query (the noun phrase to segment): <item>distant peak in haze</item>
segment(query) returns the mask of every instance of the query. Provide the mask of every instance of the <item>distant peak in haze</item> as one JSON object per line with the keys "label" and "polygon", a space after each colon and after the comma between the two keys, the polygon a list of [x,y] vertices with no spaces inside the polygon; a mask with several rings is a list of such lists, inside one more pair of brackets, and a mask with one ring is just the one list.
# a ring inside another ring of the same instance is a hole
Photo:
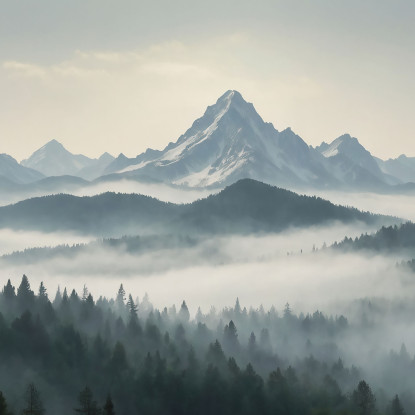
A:
{"label": "distant peak in haze", "polygon": [[233,100],[233,99],[237,100],[241,100],[245,101],[242,96],[238,91],[234,90],[227,90],[218,100],[218,101],[223,100]]}
{"label": "distant peak in haze", "polygon": [[56,139],[52,139],[39,149],[40,150],[49,149],[53,150],[55,149],[66,150],[64,146],[58,141]]}

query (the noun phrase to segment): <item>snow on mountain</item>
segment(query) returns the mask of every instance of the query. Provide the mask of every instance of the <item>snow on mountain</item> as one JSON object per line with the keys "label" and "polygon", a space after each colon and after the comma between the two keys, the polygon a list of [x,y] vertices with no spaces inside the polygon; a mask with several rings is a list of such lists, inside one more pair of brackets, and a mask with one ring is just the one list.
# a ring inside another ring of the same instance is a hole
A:
{"label": "snow on mountain", "polygon": [[401,181],[383,172],[380,168],[376,160],[369,151],[364,148],[355,137],[351,137],[348,133],[337,138],[330,144],[324,142],[316,148],[327,160],[330,166],[329,169],[335,178],[344,184],[369,188],[372,187],[379,187],[386,184],[396,184]]}
{"label": "snow on mountain", "polygon": [[233,182],[241,178],[251,178],[275,184],[286,186],[311,184],[324,186],[331,182],[330,175],[325,169],[321,161],[323,157],[289,129],[279,132],[269,123],[265,123],[256,111],[253,105],[245,101],[239,92],[230,90],[217,100],[216,104],[208,107],[203,116],[195,121],[191,127],[175,143],[171,143],[162,151],[149,150],[134,159],[122,159],[122,168],[116,172],[122,175],[135,176],[144,175],[156,179],[181,185],[196,186],[222,186]]}
{"label": "snow on mountain", "polygon": [[34,169],[40,172],[45,176],[58,176],[69,175],[82,177],[88,179],[92,179],[101,175],[109,163],[114,159],[107,152],[98,159],[92,159],[82,155],[75,155],[70,152],[60,143],[56,140],[52,140],[36,151],[27,159],[22,161],[20,165]]}
{"label": "snow on mountain", "polygon": [[278,132],[271,123],[264,122],[251,103],[246,102],[238,91],[229,90],[207,109],[177,141],[169,143],[163,150],[148,149],[133,159],[121,153],[116,159],[106,152],[98,159],[92,159],[82,155],[75,155],[66,150],[58,141],[52,140],[34,153],[29,159],[22,161],[22,165],[36,170],[47,176],[73,175],[89,180],[116,180],[123,177],[146,182],[157,182],[194,187],[223,187],[244,178],[249,178],[288,188],[339,188],[377,190],[385,190],[386,186],[415,181],[415,158],[400,157],[394,160],[383,161],[374,157],[356,139],[348,134],[342,135],[330,143],[323,143],[315,148],[309,146],[289,128]]}
{"label": "snow on mountain", "polygon": [[0,176],[1,176],[10,181],[15,183],[22,184],[30,183],[42,179],[44,175],[32,169],[22,166],[12,157],[6,154],[0,154]]}

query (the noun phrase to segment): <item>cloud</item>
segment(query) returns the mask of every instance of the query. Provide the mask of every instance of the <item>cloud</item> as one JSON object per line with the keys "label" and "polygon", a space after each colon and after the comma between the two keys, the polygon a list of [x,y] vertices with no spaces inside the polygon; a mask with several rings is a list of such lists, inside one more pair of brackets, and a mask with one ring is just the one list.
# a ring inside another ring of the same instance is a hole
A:
{"label": "cloud", "polygon": [[8,72],[13,74],[11,75],[27,78],[37,78],[44,79],[47,73],[46,69],[38,65],[33,64],[14,61],[7,61],[3,63],[3,68]]}

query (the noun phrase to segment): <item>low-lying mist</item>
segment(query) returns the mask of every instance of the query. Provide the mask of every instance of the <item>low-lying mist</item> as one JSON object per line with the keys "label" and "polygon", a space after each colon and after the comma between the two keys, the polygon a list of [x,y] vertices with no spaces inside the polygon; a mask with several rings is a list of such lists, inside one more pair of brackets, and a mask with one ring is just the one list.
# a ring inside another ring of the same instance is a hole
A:
{"label": "low-lying mist", "polygon": [[82,235],[72,232],[52,232],[48,233],[35,231],[22,231],[7,229],[0,229],[0,255],[4,255],[9,254],[15,251],[21,251],[29,248],[62,245],[85,244],[90,242],[95,239],[93,236]]}
{"label": "low-lying mist", "polygon": [[[24,273],[29,277],[32,290],[36,291],[42,280],[47,288],[49,297],[52,301],[59,286],[61,294],[66,287],[69,296],[73,288],[82,297],[85,285],[97,303],[116,309],[116,303],[96,300],[101,296],[114,299],[121,284],[134,300],[145,336],[151,336],[154,324],[160,325],[160,342],[166,329],[179,343],[184,329],[186,338],[193,341],[198,356],[204,359],[208,345],[219,339],[230,356],[233,350],[226,345],[226,330],[232,318],[236,324],[238,347],[235,357],[239,365],[247,365],[245,354],[253,332],[264,358],[251,361],[263,377],[278,367],[287,368],[293,364],[300,376],[305,365],[321,364],[320,370],[334,376],[346,394],[350,394],[359,380],[364,379],[387,400],[399,393],[407,408],[415,408],[412,397],[415,384],[408,376],[415,351],[415,274],[396,264],[407,257],[396,253],[392,254],[345,251],[328,248],[333,242],[342,240],[346,236],[354,238],[364,232],[373,232],[377,228],[359,223],[349,225],[336,223],[329,226],[293,229],[277,234],[189,238],[167,235],[169,243],[153,243],[144,249],[130,250],[127,242],[112,244],[73,234],[4,231],[0,233],[3,253],[29,247],[74,243],[86,244],[71,250],[34,250],[0,258],[0,285],[5,285],[9,277],[17,288]],[[100,319],[89,323],[88,335],[100,333],[105,321],[102,313]],[[184,299],[190,312],[191,320],[182,321],[178,311]],[[135,365],[136,343],[126,342],[127,350],[132,349],[129,358]],[[59,314],[65,315],[66,310],[58,301],[53,304]],[[119,325],[112,314],[114,336]],[[237,297],[241,308],[237,313],[234,305]],[[78,299],[81,311],[87,302]],[[13,387],[8,387],[9,395],[13,397]],[[52,400],[51,405],[63,405]]]}
{"label": "low-lying mist", "polygon": [[367,192],[352,192],[330,191],[326,191],[312,190],[314,191],[298,192],[308,195],[315,195],[331,201],[333,203],[345,206],[351,206],[364,211],[369,211],[376,214],[390,215],[404,219],[415,221],[415,212],[414,208],[415,202],[415,195],[411,194],[382,194]]}
{"label": "low-lying mist", "polygon": [[[287,301],[298,310],[309,311],[316,309],[335,309],[340,303],[344,305],[355,299],[369,297],[395,298],[405,293],[409,296],[412,288],[411,277],[396,266],[398,258],[381,255],[339,252],[320,248],[342,239],[344,235],[357,236],[363,231],[372,231],[369,226],[364,229],[359,224],[349,226],[338,224],[332,226],[307,229],[294,229],[275,235],[220,237],[196,240],[184,246],[178,242],[173,246],[135,252],[129,252],[121,246],[110,248],[99,243],[87,245],[85,250],[69,254],[58,254],[36,262],[36,256],[27,258],[3,258],[0,262],[1,275],[19,277],[25,272],[37,286],[43,280],[53,293],[58,286],[70,286],[80,290],[86,283],[92,292],[111,297],[119,284],[123,282],[130,292],[139,296],[148,293],[156,306],[177,303],[186,298],[193,313],[197,311],[191,307],[198,305],[207,310],[212,306],[221,307],[232,304],[237,296],[245,303],[254,306],[264,305],[282,307]],[[47,245],[59,240],[58,235],[30,233],[24,235],[35,243],[35,238]],[[13,241],[23,235],[9,231],[9,239]],[[78,242],[89,242],[79,237]],[[63,241],[68,241],[61,235]]]}
{"label": "low-lying mist", "polygon": [[4,206],[18,202],[29,198],[52,195],[61,193],[70,194],[76,196],[94,196],[106,192],[125,193],[130,194],[135,193],[153,197],[166,202],[179,203],[190,203],[194,201],[208,196],[220,190],[197,189],[172,186],[167,184],[159,183],[146,183],[133,180],[122,179],[109,181],[87,183],[79,186],[60,186],[56,188],[44,189],[38,189],[35,184],[32,188],[19,191],[9,192],[0,192],[0,206]]}

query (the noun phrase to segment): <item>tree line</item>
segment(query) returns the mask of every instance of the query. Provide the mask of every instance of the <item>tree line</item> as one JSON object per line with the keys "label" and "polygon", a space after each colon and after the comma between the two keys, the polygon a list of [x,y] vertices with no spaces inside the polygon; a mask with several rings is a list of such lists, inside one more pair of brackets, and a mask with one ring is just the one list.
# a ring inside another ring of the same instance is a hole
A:
{"label": "tree line", "polygon": [[17,289],[9,279],[0,294],[0,414],[149,414],[351,414],[403,414],[412,402],[392,393],[388,399],[374,392],[357,366],[346,367],[332,341],[348,333],[349,323],[344,316],[326,316],[320,312],[297,316],[287,304],[280,314],[273,308],[267,311],[262,308],[248,310],[237,301],[233,307],[205,314],[199,309],[193,319],[184,300],[178,310],[174,306],[160,310],[154,308],[146,295],[139,301],[126,293],[122,284],[113,299],[99,298],[96,302],[86,286],[79,295],[75,290],[59,289],[51,302],[45,285],[41,283],[35,295],[27,276],[23,276]]}

